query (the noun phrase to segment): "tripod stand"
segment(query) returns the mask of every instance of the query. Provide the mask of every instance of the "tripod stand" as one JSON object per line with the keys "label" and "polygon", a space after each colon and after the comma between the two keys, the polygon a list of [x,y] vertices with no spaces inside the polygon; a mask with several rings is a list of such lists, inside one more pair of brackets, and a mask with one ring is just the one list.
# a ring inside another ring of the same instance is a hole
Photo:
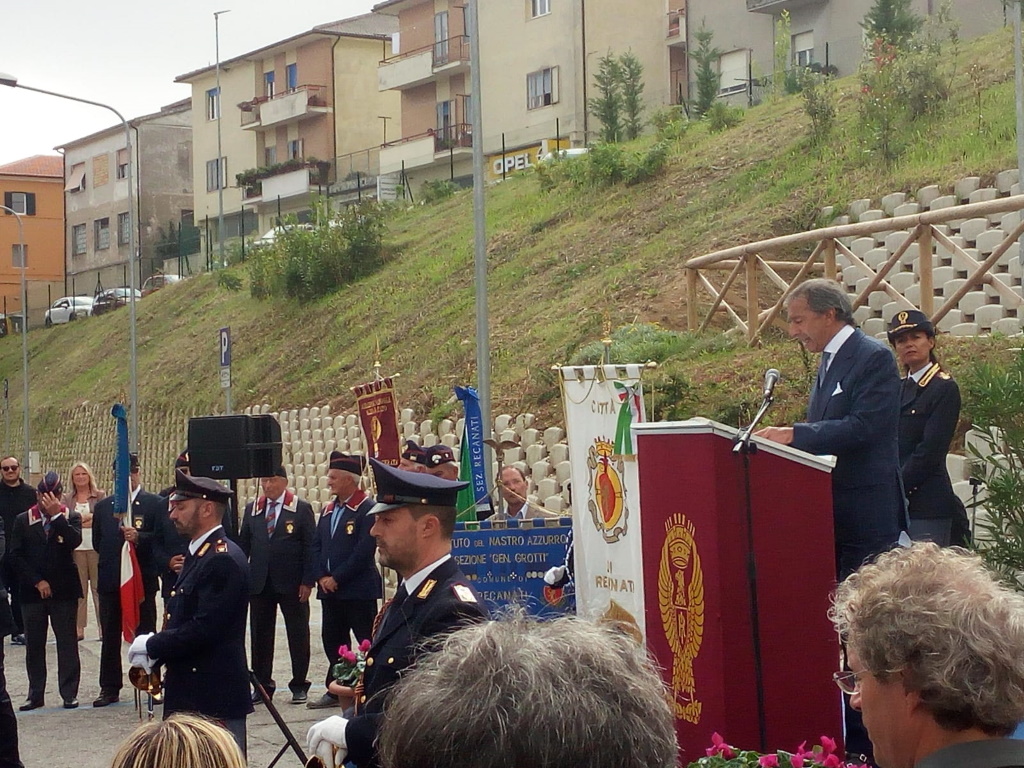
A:
{"label": "tripod stand", "polygon": [[254,688],[259,694],[263,702],[286,740],[267,768],[273,768],[290,746],[303,766],[307,764],[307,758],[301,746],[273,703],[272,699],[257,679],[254,672],[250,671],[250,680]]}

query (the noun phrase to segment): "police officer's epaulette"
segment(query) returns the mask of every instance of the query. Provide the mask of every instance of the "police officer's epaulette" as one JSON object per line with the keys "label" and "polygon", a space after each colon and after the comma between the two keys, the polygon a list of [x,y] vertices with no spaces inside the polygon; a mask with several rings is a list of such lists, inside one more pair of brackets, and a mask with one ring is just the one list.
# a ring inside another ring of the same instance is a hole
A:
{"label": "police officer's epaulette", "polygon": [[468,586],[461,584],[456,584],[451,587],[454,594],[461,602],[468,603],[476,603],[478,602],[472,590]]}
{"label": "police officer's epaulette", "polygon": [[223,539],[219,539],[216,543],[215,548],[216,553],[220,554],[228,552],[228,546],[227,542]]}
{"label": "police officer's epaulette", "polygon": [[938,363],[933,363],[920,379],[919,378],[918,385],[923,388],[928,385],[933,378],[938,375],[942,378],[949,378],[948,374],[943,376],[940,367]]}
{"label": "police officer's epaulette", "polygon": [[211,545],[210,541],[206,541],[201,547],[196,554],[196,557],[203,557],[209,549]]}

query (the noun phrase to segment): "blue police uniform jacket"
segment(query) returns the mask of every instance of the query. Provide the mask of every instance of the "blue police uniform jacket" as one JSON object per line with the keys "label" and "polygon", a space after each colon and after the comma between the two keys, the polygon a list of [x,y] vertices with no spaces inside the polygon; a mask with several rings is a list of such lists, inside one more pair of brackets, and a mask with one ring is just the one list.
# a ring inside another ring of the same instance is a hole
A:
{"label": "blue police uniform jacket", "polygon": [[[330,601],[351,600],[374,600],[382,597],[382,581],[374,559],[376,544],[370,533],[374,520],[368,513],[375,503],[361,491],[357,491],[343,504],[336,497],[323,511],[318,522],[313,545],[313,556],[316,580],[330,575],[338,582],[338,589],[332,593],[326,593],[318,587],[317,599]],[[339,515],[340,519],[335,525],[332,520]]]}
{"label": "blue police uniform jacket", "polygon": [[248,562],[240,547],[228,539],[223,528],[219,527],[212,532],[194,555],[188,556],[169,597],[167,605],[167,628],[147,641],[147,654],[164,667],[164,717],[179,711],[196,712],[215,719],[238,719],[253,711],[244,643],[249,592]]}
{"label": "blue police uniform jacket", "polygon": [[489,618],[487,608],[452,558],[437,566],[414,593],[407,598],[396,611],[389,607],[375,633],[366,660],[360,714],[350,719],[345,731],[350,759],[360,768],[377,765],[374,743],[388,690],[414,662],[428,640],[436,639],[462,626]]}

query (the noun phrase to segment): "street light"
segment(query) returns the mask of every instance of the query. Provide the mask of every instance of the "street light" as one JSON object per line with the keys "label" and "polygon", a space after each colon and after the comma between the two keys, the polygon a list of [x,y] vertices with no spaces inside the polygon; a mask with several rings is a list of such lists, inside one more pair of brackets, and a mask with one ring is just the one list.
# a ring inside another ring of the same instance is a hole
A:
{"label": "street light", "polygon": [[137,278],[136,273],[136,215],[132,177],[133,160],[130,130],[128,123],[118,110],[106,104],[82,98],[24,85],[18,82],[15,76],[5,73],[0,73],[0,85],[22,89],[106,109],[115,114],[123,126],[126,140],[129,219],[129,283],[130,295],[129,299],[130,363],[130,444],[138,452],[139,445],[137,366],[136,299]]}
{"label": "street light", "polygon": [[[226,267],[224,248],[225,231],[224,226],[224,213],[223,190],[226,180],[225,165],[222,152],[222,109],[223,103],[220,78],[219,31],[219,16],[231,11],[229,10],[214,12],[215,26],[215,54],[216,58],[215,69],[216,82],[217,132],[217,168],[218,178],[217,182],[218,196],[218,254],[221,267]],[[243,238],[244,236],[244,219],[243,221]]]}
{"label": "street light", "polygon": [[[24,455],[23,464],[27,472],[31,472],[30,454],[29,397],[28,359],[27,333],[28,329],[27,300],[27,260],[22,217],[20,213],[4,205],[0,205],[0,209],[14,215],[17,221],[19,234],[21,267],[21,315],[23,382],[23,418],[24,440]],[[0,77],[8,77],[1,74]]]}

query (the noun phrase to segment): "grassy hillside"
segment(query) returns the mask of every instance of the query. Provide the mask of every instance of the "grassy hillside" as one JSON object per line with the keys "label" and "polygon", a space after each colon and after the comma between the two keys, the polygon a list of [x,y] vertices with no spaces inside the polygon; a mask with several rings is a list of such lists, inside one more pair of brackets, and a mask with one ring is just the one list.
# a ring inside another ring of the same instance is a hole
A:
{"label": "grassy hillside", "polygon": [[[711,250],[815,226],[820,208],[935,183],[948,189],[961,175],[990,175],[1015,163],[1011,44],[1008,30],[965,46],[956,65],[954,99],[918,126],[902,159],[887,168],[865,151],[857,125],[857,80],[840,81],[839,126],[828,147],[811,151],[804,138],[806,122],[799,95],[751,109],[738,127],[714,135],[701,123],[673,142],[667,170],[653,182],[593,190],[560,188],[544,193],[533,175],[518,176],[486,190],[494,412],[536,411],[546,424],[561,421],[557,387],[549,366],[566,361],[583,345],[600,338],[606,318],[615,329],[643,321],[682,331],[685,324],[684,262]],[[175,407],[211,411],[224,403],[217,375],[217,328],[231,326],[234,345],[234,407],[266,401],[282,408],[330,400],[337,410],[352,405],[348,387],[371,375],[375,347],[379,342],[384,373],[401,372],[400,397],[423,415],[447,415],[452,384],[475,382],[471,195],[465,191],[439,204],[395,210],[389,220],[388,246],[395,256],[386,268],[357,285],[319,302],[261,301],[219,288],[215,276],[205,275],[164,289],[139,303],[139,398],[144,409]],[[795,344],[775,335],[759,350],[738,349],[717,330],[710,339],[693,341],[652,376],[657,414],[678,417],[700,412],[736,421],[757,396],[761,371],[770,364],[782,369],[790,384],[780,388],[779,416],[795,415],[802,408],[808,364]],[[86,401],[110,403],[128,388],[128,313],[119,312],[29,334],[34,430],[56,429],[62,409]],[[0,339],[0,372],[11,379],[12,409],[20,409],[20,338]],[[997,339],[972,342],[951,339],[946,346],[951,363],[1000,354],[1006,343]],[[640,151],[654,140],[647,137],[630,148]],[[245,280],[245,265],[233,268]]]}

